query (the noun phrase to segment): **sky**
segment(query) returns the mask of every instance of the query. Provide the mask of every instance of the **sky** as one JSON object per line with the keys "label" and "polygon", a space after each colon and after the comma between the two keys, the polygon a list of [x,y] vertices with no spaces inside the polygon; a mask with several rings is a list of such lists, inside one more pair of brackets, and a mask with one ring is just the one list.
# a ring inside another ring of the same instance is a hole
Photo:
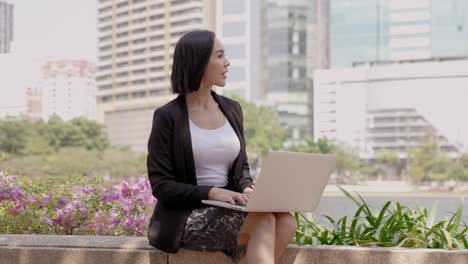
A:
{"label": "sky", "polygon": [[8,0],[5,1],[14,5],[14,37],[10,54],[0,54],[0,109],[18,109],[25,105],[25,93],[26,87],[32,84],[39,74],[40,65],[50,59],[83,59],[96,63],[97,43],[96,17],[97,11],[97,0]]}

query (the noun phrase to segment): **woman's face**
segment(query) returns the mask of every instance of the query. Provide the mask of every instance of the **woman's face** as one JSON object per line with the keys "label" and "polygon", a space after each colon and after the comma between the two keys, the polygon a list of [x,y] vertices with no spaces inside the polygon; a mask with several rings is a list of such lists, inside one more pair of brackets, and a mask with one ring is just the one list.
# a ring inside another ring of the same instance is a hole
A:
{"label": "woman's face", "polygon": [[202,83],[210,86],[215,85],[220,87],[224,87],[226,83],[227,74],[230,63],[225,56],[224,48],[220,41],[215,37],[214,42],[213,50],[209,62],[202,78]]}

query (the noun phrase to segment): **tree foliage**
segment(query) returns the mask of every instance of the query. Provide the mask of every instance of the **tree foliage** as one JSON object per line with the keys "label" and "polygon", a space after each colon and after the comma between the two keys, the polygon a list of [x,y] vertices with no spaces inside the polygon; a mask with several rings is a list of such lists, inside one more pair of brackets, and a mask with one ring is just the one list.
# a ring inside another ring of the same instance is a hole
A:
{"label": "tree foliage", "polygon": [[276,150],[281,149],[286,136],[286,131],[279,123],[276,118],[276,114],[271,110],[264,106],[259,106],[252,102],[248,102],[238,97],[233,98],[240,103],[243,109],[244,123],[244,131],[248,155],[251,160],[255,160],[266,155],[269,150]]}
{"label": "tree foliage", "polygon": [[76,177],[91,176],[108,177],[113,180],[131,177],[137,178],[146,173],[146,155],[133,153],[127,148],[108,147],[104,151],[92,150],[88,150],[82,147],[65,147],[49,154],[20,156],[11,156],[0,162],[0,171],[2,170],[15,168],[15,174],[26,176],[35,179],[45,178],[66,179]]}
{"label": "tree foliage", "polygon": [[66,122],[57,116],[53,116],[47,122],[24,119],[6,120],[0,120],[0,150],[9,154],[22,156],[29,155],[49,154],[53,151],[58,152],[61,148],[70,147],[82,147],[88,150],[104,150],[109,144],[106,132],[103,126],[93,121],[88,120],[84,118],[76,118]]}
{"label": "tree foliage", "polygon": [[10,170],[14,169],[15,173],[33,178],[42,178],[46,177],[59,178],[81,177],[86,175],[93,176],[108,176],[115,178],[133,176],[140,176],[146,172],[145,159],[146,155],[138,155],[125,148],[110,147],[106,132],[103,126],[95,122],[82,118],[76,118],[69,121],[65,121],[55,115],[46,122],[25,119],[5,120],[0,120],[0,153],[4,153],[5,158],[0,161],[0,171]]}
{"label": "tree foliage", "polygon": [[468,179],[468,170],[463,166],[464,158],[462,155],[459,162],[448,157],[446,153],[439,149],[437,139],[433,134],[429,133],[426,137],[425,144],[411,151],[410,156],[410,165],[408,174],[413,182],[430,181],[439,181],[439,182],[451,179],[454,180],[464,180]]}
{"label": "tree foliage", "polygon": [[320,138],[315,142],[312,137],[306,137],[305,143],[301,144],[296,144],[290,147],[291,151],[310,153],[335,154],[337,157],[336,169],[336,173],[340,176],[350,176],[359,169],[360,165],[359,157],[355,151],[347,146],[334,144],[330,143],[327,138]]}

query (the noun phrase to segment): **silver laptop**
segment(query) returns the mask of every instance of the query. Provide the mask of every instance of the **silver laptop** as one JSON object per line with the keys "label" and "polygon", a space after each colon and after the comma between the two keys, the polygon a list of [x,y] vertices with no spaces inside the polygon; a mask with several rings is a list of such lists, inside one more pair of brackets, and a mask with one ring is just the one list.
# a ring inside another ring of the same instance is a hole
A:
{"label": "silver laptop", "polygon": [[246,206],[235,205],[224,202],[211,200],[202,200],[203,203],[247,212],[313,212],[317,206],[336,164],[336,156],[329,154],[301,153],[297,152],[275,151],[270,151],[262,164],[262,169],[256,179],[254,191],[250,197]]}

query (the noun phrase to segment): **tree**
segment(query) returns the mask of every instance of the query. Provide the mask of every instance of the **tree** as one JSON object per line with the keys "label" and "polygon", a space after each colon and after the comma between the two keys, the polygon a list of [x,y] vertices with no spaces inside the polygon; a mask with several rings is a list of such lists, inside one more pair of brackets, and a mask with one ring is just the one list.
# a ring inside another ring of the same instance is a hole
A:
{"label": "tree", "polygon": [[334,145],[330,144],[327,138],[321,138],[316,142],[315,143],[312,137],[306,137],[305,139],[305,143],[303,144],[297,144],[290,147],[290,150],[293,151],[309,153],[320,153],[325,154],[332,153],[333,151]]}
{"label": "tree", "polygon": [[394,168],[397,175],[400,175],[400,169],[401,171],[400,164],[401,164],[400,159],[397,154],[393,151],[386,149],[377,154],[377,159],[376,157],[377,162],[378,162],[382,164],[387,165],[390,167]]}
{"label": "tree", "polygon": [[103,150],[108,147],[109,143],[106,132],[104,127],[96,122],[81,117],[72,119],[70,123],[79,130],[81,135],[85,138],[82,139],[82,146],[89,150],[93,150],[94,149],[99,150]]}
{"label": "tree", "polygon": [[59,151],[59,149],[66,147],[83,147],[89,150],[104,150],[109,144],[106,132],[103,126],[93,121],[82,118],[76,118],[69,121],[63,121],[59,116],[52,116],[47,123],[40,121],[33,121],[25,119],[5,120],[0,120],[0,150],[12,155],[31,155],[48,154],[52,151]]}
{"label": "tree", "polygon": [[12,154],[22,154],[26,146],[26,142],[28,137],[30,136],[31,126],[30,122],[26,120],[0,120],[0,150],[7,153]]}
{"label": "tree", "polygon": [[351,177],[353,173],[357,171],[360,167],[360,163],[359,158],[355,151],[350,148],[343,145],[330,144],[327,138],[319,138],[315,143],[312,137],[306,137],[305,142],[306,143],[293,145],[289,150],[293,151],[309,153],[336,154],[337,158],[336,169],[337,174],[341,177]]}
{"label": "tree", "polygon": [[408,174],[410,178],[413,182],[419,182],[427,180],[443,181],[449,178],[448,172],[453,163],[447,155],[443,152],[439,150],[438,145],[437,139],[434,133],[428,133],[424,142],[427,142],[420,147],[415,149],[410,152],[410,157],[411,159]]}
{"label": "tree", "polygon": [[281,149],[284,140],[286,136],[286,130],[280,125],[276,119],[276,114],[271,110],[266,107],[257,105],[251,102],[248,102],[238,97],[233,97],[242,105],[244,120],[244,133],[246,141],[247,150],[249,157],[253,163],[258,159],[266,155],[269,150],[274,150]]}
{"label": "tree", "polygon": [[460,158],[460,162],[462,166],[466,169],[468,169],[468,152],[466,152],[462,154]]}
{"label": "tree", "polygon": [[339,173],[337,174],[342,176],[351,177],[353,173],[357,171],[360,167],[360,163],[359,158],[357,154],[353,149],[343,145],[341,146],[335,145],[333,152],[333,153],[337,155],[336,172]]}

